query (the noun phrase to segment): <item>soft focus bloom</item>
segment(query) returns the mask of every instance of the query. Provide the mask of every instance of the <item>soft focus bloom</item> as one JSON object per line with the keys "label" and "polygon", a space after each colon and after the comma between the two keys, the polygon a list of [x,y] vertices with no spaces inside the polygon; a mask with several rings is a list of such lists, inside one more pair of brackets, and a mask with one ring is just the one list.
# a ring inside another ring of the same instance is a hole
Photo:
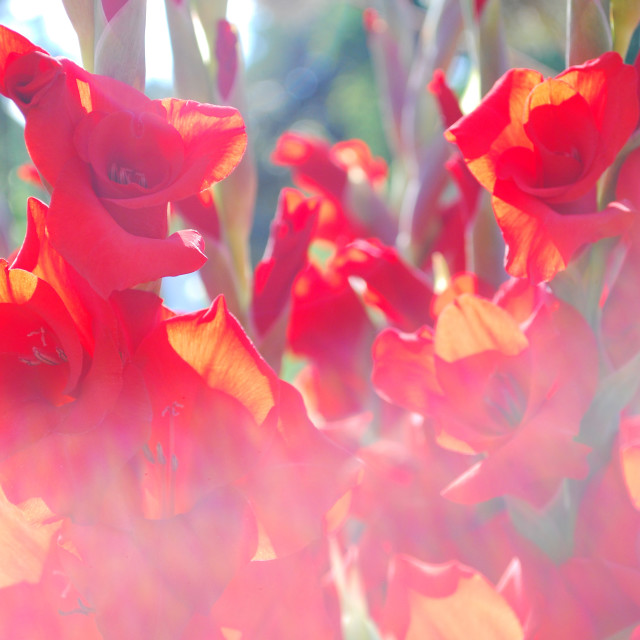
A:
{"label": "soft focus bloom", "polygon": [[[212,617],[218,626],[228,634],[239,634],[238,637],[259,638],[266,640],[326,640],[341,637],[335,628],[338,624],[335,615],[330,616],[325,600],[323,580],[327,570],[326,556],[318,545],[312,545],[296,554],[280,559],[250,563],[240,570],[212,609]],[[217,637],[211,634],[206,636],[206,640]]]}
{"label": "soft focus bloom", "polygon": [[143,313],[151,322],[143,333],[133,325],[127,340],[135,351],[132,366],[141,373],[149,393],[153,420],[135,453],[117,475],[110,477],[109,491],[94,495],[94,518],[65,524],[59,550],[63,568],[95,617],[100,632],[107,639],[144,637],[179,638],[195,612],[206,613],[239,568],[253,557],[258,543],[256,520],[248,502],[235,485],[253,468],[273,436],[274,421],[269,417],[276,401],[276,379],[252,348],[236,321],[228,314],[220,298],[211,309],[184,316],[153,313],[145,292],[130,292],[117,302],[123,320],[136,311],[135,294],[143,293]]}
{"label": "soft focus bloom", "polygon": [[640,563],[638,559],[638,541],[640,537],[640,513],[629,498],[624,476],[624,452],[622,463],[617,454],[618,444],[624,444],[616,441],[613,448],[613,455],[603,468],[591,478],[581,498],[575,528],[573,555],[559,570],[574,596],[579,601],[583,617],[588,618],[593,626],[593,638],[607,637],[640,622]]}
{"label": "soft focus bloom", "polygon": [[[29,199],[25,241],[0,267],[0,638],[34,640],[327,640],[331,638],[538,640],[640,637],[640,330],[640,225],[638,72],[612,52],[548,79],[526,68],[506,72],[473,113],[465,116],[439,65],[450,70],[464,11],[456,2],[430,3],[421,33],[418,22],[364,13],[391,119],[389,166],[358,139],[335,143],[289,131],[279,138],[271,161],[289,168],[297,189],[283,188],[262,260],[251,278],[245,257],[254,201],[243,119],[235,109],[176,99],[153,100],[134,88],[144,86],[144,0],[63,0],[80,37],[84,57],[106,76],[92,74],[0,26],[0,91],[22,111],[32,167],[20,175],[52,196],[50,205]],[[167,0],[178,84],[207,95],[211,70],[217,79],[217,93],[235,103],[243,91],[236,31],[222,17],[226,0],[198,0]],[[170,210],[203,232],[214,249],[202,279],[213,303],[185,314],[169,309],[155,293],[162,277],[195,271],[205,260],[202,235],[189,229],[168,235]],[[501,38],[497,2],[475,1],[481,67],[497,68]],[[614,234],[621,237],[587,252],[550,286],[545,285],[584,245]],[[206,71],[190,20],[195,17],[205,30],[214,67]],[[501,261],[505,246],[479,194],[488,190],[507,248],[508,282]],[[249,169],[218,185],[238,165]]]}
{"label": "soft focus bloom", "polygon": [[[268,560],[295,553],[317,540],[340,521],[340,515],[332,515],[333,507],[355,485],[359,468],[349,454],[330,442],[310,423],[298,392],[280,382],[255,350],[235,319],[228,312],[221,297],[208,310],[158,319],[140,340],[132,330],[129,343],[136,347],[133,362],[145,379],[154,415],[147,440],[110,484],[110,492],[97,498],[93,521],[65,523],[60,551],[63,567],[95,616],[98,627],[106,640],[139,637],[178,638],[187,629],[194,614],[205,615],[232,579],[251,559]],[[135,308],[129,297],[142,292],[129,292],[118,303],[124,318]]]}
{"label": "soft focus bloom", "polygon": [[[36,640],[40,638],[47,638],[51,640],[103,640],[90,610],[82,600],[78,593],[62,570],[55,541],[60,523],[56,523],[54,530],[55,535],[44,560],[39,579],[35,581],[25,580],[3,587],[0,602],[0,635],[5,638],[22,638],[26,640]],[[42,526],[42,522],[35,522],[34,527],[51,530],[51,525]],[[28,554],[22,551],[18,557],[22,562]],[[33,546],[33,538],[25,538]]]}

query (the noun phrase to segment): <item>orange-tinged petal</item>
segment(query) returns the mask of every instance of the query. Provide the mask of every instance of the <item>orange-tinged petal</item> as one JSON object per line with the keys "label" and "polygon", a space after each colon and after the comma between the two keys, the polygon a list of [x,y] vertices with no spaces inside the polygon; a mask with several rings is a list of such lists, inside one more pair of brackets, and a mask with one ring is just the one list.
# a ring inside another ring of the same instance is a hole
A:
{"label": "orange-tinged petal", "polygon": [[195,502],[215,488],[238,481],[254,468],[260,456],[266,451],[275,429],[275,407],[277,399],[277,378],[255,349],[238,323],[227,311],[223,298],[219,296],[209,309],[174,317],[162,322],[147,335],[136,352],[135,361],[146,381],[154,413],[153,426],[144,456],[140,455],[140,462],[146,466],[142,479],[146,516],[151,518],[189,511]]}
{"label": "orange-tinged petal", "polygon": [[39,498],[35,498],[18,506],[11,504],[0,488],[0,588],[24,581],[34,583],[39,581],[51,540],[61,526],[62,520],[54,519],[52,513]]}
{"label": "orange-tinged petal", "polygon": [[223,297],[219,296],[205,313],[195,322],[188,316],[177,317],[167,322],[166,327],[168,341],[177,354],[199,373],[208,386],[226,393],[240,401],[251,413],[258,424],[264,420],[274,404],[276,396],[276,378],[275,374],[257,352],[237,321],[227,310]]}
{"label": "orange-tinged petal", "polygon": [[440,565],[430,565],[407,556],[396,556],[393,562],[388,595],[383,620],[383,631],[400,640],[466,640],[470,638],[492,640],[521,640],[524,636],[524,631],[516,615],[505,600],[483,576],[472,569],[456,562]]}
{"label": "orange-tinged petal", "polygon": [[438,317],[434,342],[436,356],[447,362],[451,362],[487,351],[496,351],[506,355],[516,356],[528,346],[528,341],[511,315],[487,300],[468,294],[463,294],[446,307]]}
{"label": "orange-tinged petal", "polygon": [[521,191],[512,184],[503,181],[492,200],[495,215],[507,244],[506,270],[514,277],[527,278],[533,283],[550,280],[560,271],[565,269],[569,261],[576,251],[585,244],[622,233],[630,227],[636,214],[621,203],[612,203],[603,211],[595,212],[562,214],[556,211],[548,204]]}
{"label": "orange-tinged petal", "polygon": [[237,110],[231,107],[213,105],[167,98],[160,102],[166,110],[168,123],[174,127],[182,137],[185,148],[185,166],[183,174],[172,186],[172,192],[178,192],[170,199],[179,199],[200,191],[225,178],[239,163],[246,149],[247,139],[243,118]]}
{"label": "orange-tinged petal", "polygon": [[445,132],[446,139],[458,145],[470,170],[479,182],[489,191],[493,191],[501,161],[501,157],[504,152],[515,148],[532,149],[533,145],[526,135],[522,123],[522,117],[527,99],[531,90],[543,80],[542,75],[538,72],[526,69],[512,69],[499,79],[478,108],[460,120]]}

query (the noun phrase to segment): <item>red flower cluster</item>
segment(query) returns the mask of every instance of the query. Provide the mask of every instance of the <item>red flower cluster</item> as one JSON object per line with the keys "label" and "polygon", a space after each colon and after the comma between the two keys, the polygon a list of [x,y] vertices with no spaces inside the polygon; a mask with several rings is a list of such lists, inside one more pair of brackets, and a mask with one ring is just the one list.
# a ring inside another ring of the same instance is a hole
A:
{"label": "red flower cluster", "polygon": [[[278,379],[219,297],[201,312],[176,316],[153,292],[132,286],[197,269],[205,260],[201,238],[196,231],[181,231],[167,237],[167,204],[194,196],[228,174],[241,159],[246,143],[243,120],[235,109],[172,99],[155,101],[110,78],[89,74],[69,61],[56,59],[5,27],[0,28],[0,90],[17,104],[25,116],[27,146],[44,185],[52,192],[50,207],[35,199],[29,200],[27,237],[15,256],[1,262],[0,314],[2,318],[0,475],[10,532],[19,540],[19,527],[26,532],[17,549],[25,555],[38,539],[37,571],[5,576],[0,618],[2,637],[114,638],[194,638],[202,618],[211,629],[219,629],[227,615],[209,614],[212,606],[252,559],[272,561],[280,572],[280,559],[305,550],[340,520],[329,511],[357,480],[357,462],[312,426],[297,391]],[[15,550],[9,547],[2,552],[3,571]],[[10,504],[38,505],[18,510]]]}
{"label": "red flower cluster", "polygon": [[[262,260],[249,279],[241,273],[243,235],[228,203],[248,203],[250,189],[229,181],[214,189],[241,162],[246,143],[243,120],[236,109],[174,99],[152,100],[129,86],[55,58],[5,27],[0,27],[0,90],[24,113],[26,144],[51,204],[29,199],[25,240],[14,254],[0,261],[0,539],[0,634],[1,638],[213,640],[493,638],[542,640],[640,637],[640,335],[637,324],[640,254],[637,128],[639,114],[636,70],[611,51],[548,80],[534,70],[512,69],[500,78],[474,111],[464,115],[441,70],[430,81],[442,126],[436,139],[424,144],[408,123],[420,109],[397,43],[382,16],[366,13],[371,45],[384,47],[396,161],[388,164],[359,140],[331,143],[290,131],[279,139],[271,161],[290,167],[296,187],[282,190]],[[216,262],[207,286],[233,292],[198,311],[177,314],[156,295],[158,278],[197,271],[206,258],[198,231],[168,232],[169,205],[215,242]],[[227,22],[217,24],[218,90],[228,98],[242,92],[235,33]],[[486,189],[507,249],[505,273],[498,233],[483,248],[482,187]],[[114,16],[126,2],[103,3],[105,15]],[[486,3],[476,1],[474,16],[481,22]]]}

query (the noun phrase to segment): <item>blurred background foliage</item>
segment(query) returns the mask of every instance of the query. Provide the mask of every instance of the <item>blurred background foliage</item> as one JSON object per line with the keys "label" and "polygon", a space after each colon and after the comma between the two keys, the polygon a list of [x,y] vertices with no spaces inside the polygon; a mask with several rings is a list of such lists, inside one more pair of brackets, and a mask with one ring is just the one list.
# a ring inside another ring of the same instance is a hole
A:
{"label": "blurred background foliage", "polygon": [[[245,62],[247,108],[244,113],[258,166],[259,186],[252,238],[252,258],[255,264],[262,253],[280,189],[290,183],[289,170],[270,163],[270,156],[280,135],[289,129],[325,137],[330,143],[357,137],[368,143],[374,154],[390,159],[380,109],[380,102],[362,17],[364,8],[373,7],[390,22],[400,19],[413,26],[414,42],[403,43],[409,51],[417,45],[419,33],[428,3],[417,0],[301,0],[294,4],[287,0],[254,0],[255,6],[251,21],[250,57]],[[502,0],[502,11],[507,41],[514,66],[534,66],[555,73],[563,68],[566,5],[550,0]],[[8,255],[23,239],[26,198],[31,194],[47,201],[46,194],[18,178],[17,168],[29,160],[24,144],[21,116],[2,98],[0,117],[0,255]],[[28,20],[28,31],[21,31],[54,55],[69,55],[69,43],[61,42],[43,16],[36,14]],[[14,14],[16,1],[0,0],[0,23],[21,30]],[[173,95],[170,84],[154,80],[147,83],[147,92],[152,98]],[[62,0],[45,0],[50,3],[59,3],[62,16]],[[160,9],[156,4],[148,11]]]}

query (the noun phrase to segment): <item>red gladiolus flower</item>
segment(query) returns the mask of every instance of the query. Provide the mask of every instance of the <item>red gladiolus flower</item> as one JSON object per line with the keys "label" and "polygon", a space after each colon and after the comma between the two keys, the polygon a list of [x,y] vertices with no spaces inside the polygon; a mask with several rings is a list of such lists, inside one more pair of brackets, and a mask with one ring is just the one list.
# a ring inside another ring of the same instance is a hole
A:
{"label": "red gladiolus flower", "polygon": [[[332,525],[332,507],[356,482],[357,467],[349,455],[325,439],[307,419],[302,400],[292,387],[280,386],[272,370],[262,360],[220,298],[207,310],[162,320],[141,340],[134,359],[148,385],[154,416],[149,439],[114,482],[93,523],[66,526],[61,561],[106,639],[137,637],[179,638],[194,614],[205,615],[237,572],[254,557],[276,558],[299,550],[321,536],[325,527]],[[129,302],[122,296],[118,303],[125,316]]]}
{"label": "red gladiolus flower", "polygon": [[[148,499],[144,507],[146,516],[157,518],[187,512],[199,499],[218,487],[236,482],[251,469],[273,436],[272,418],[267,419],[276,404],[277,386],[275,374],[254,350],[241,328],[226,309],[223,298],[219,297],[208,310],[171,318],[159,324],[142,342],[135,356],[135,361],[142,371],[150,391],[154,414],[153,425],[145,456],[139,456],[149,468],[144,477],[149,486],[145,493]],[[166,499],[155,501],[161,494],[166,494]]]}
{"label": "red gladiolus flower", "polygon": [[[2,26],[0,32],[0,92],[14,100],[25,116],[27,145],[36,165],[50,185],[54,185],[58,173],[70,155],[80,155],[93,169],[92,179],[98,195],[135,209],[171,200],[178,200],[204,188],[228,175],[239,161],[247,143],[241,116],[235,109],[173,99],[153,100],[125,84],[108,77],[91,74],[66,59],[55,59],[20,35]],[[34,110],[39,112],[35,122],[31,122]]]}
{"label": "red gladiolus flower", "polygon": [[[29,204],[27,237],[11,268],[4,263],[0,279],[0,313],[4,319],[1,377],[3,390],[0,411],[4,417],[0,449],[0,472],[5,490],[12,501],[20,502],[32,496],[42,497],[53,510],[62,514],[86,514],[111,478],[135,453],[144,441],[150,419],[146,393],[139,373],[124,361],[117,319],[110,305],[100,298],[74,273],[49,244],[45,231],[46,206],[32,199]],[[56,472],[54,481],[50,473],[54,467]]]}
{"label": "red gladiolus flower", "polygon": [[293,388],[278,382],[274,373],[259,356],[238,324],[227,311],[222,298],[218,298],[209,311],[174,317],[160,324],[142,343],[135,357],[149,385],[155,412],[155,418],[148,446],[140,460],[145,467],[145,513],[147,517],[166,517],[174,513],[188,512],[196,502],[218,487],[233,484],[247,497],[274,554],[291,553],[321,535],[324,515],[354,482],[354,469],[347,454],[333,445],[309,422],[301,398]]}
{"label": "red gladiolus flower", "polygon": [[[194,612],[206,613],[239,568],[250,560],[257,548],[256,520],[249,503],[236,486],[255,466],[273,438],[275,423],[272,417],[277,398],[276,378],[249,343],[237,322],[228,313],[221,298],[208,310],[160,321],[140,340],[133,363],[142,372],[149,392],[154,417],[148,438],[114,482],[96,510],[97,516],[90,524],[66,526],[63,565],[88,606],[95,612],[97,624],[105,638],[153,636],[166,639],[180,637]],[[118,301],[122,313],[127,316],[129,303],[124,297]]]}
{"label": "red gladiolus flower", "polygon": [[[74,134],[74,140],[80,157],[90,165],[92,170],[92,181],[97,193],[106,203],[136,210],[181,199],[201,190],[226,177],[240,160],[246,144],[244,124],[239,113],[234,109],[169,98],[159,101],[146,101],[145,108],[133,112],[112,109],[102,111],[99,104],[88,107],[88,115],[79,122]],[[89,89],[92,93],[97,90],[107,94],[111,87],[102,87],[102,76],[91,76]]]}
{"label": "red gladiolus flower", "polygon": [[[469,445],[475,452],[488,451],[487,457],[476,464],[446,490],[445,496],[465,504],[508,493],[538,505],[544,505],[554,493],[563,477],[583,478],[587,471],[586,458],[588,447],[573,440],[578,434],[581,420],[592,399],[597,384],[597,351],[594,337],[585,321],[573,308],[552,298],[545,299],[530,319],[525,332],[499,307],[479,309],[464,295],[439,315],[435,340],[436,363],[438,378],[447,400],[441,424],[444,431]],[[456,339],[456,334],[465,335],[461,340]]]}
{"label": "red gladiolus flower", "polygon": [[173,99],[151,100],[131,87],[110,78],[90,74],[67,60],[56,60],[18,35],[4,28],[0,32],[0,92],[15,99],[26,118],[25,135],[29,151],[44,180],[55,188],[47,226],[53,243],[73,266],[103,295],[167,275],[177,275],[198,269],[205,261],[200,236],[191,230],[168,237],[167,204],[194,195],[227,176],[240,161],[246,145],[243,119],[235,109]]}
{"label": "red gladiolus flower", "polygon": [[506,494],[514,495],[541,506],[554,494],[562,477],[583,477],[587,471],[586,460],[587,447],[574,441],[597,384],[597,351],[593,335],[581,316],[569,306],[546,296],[539,298],[537,307],[522,329],[510,314],[493,303],[469,294],[462,294],[440,312],[434,334],[425,328],[413,334],[403,334],[391,329],[382,332],[374,344],[374,383],[384,396],[404,407],[432,417],[442,445],[467,453],[487,452],[487,456],[450,485],[444,493],[448,498],[464,503],[475,503]]}
{"label": "red gladiolus flower", "polygon": [[457,144],[474,176],[493,196],[492,201],[496,217],[507,244],[507,269],[513,276],[526,277],[535,282],[551,279],[557,272],[565,268],[572,255],[584,244],[623,232],[631,221],[629,211],[614,202],[605,211],[597,212],[595,186],[600,175],[612,162],[634,129],[638,119],[638,100],[636,94],[636,73],[633,67],[624,64],[617,53],[606,53],[599,58],[569,69],[554,78],[545,80],[538,72],[525,69],[511,69],[497,82],[475,111],[462,118],[445,132],[447,139]]}
{"label": "red gladiolus flower", "polygon": [[[226,176],[240,160],[246,141],[242,119],[234,109],[168,99],[161,102],[149,102],[145,111],[100,113],[95,110],[81,120],[73,134],[80,159],[87,163],[88,171],[75,159],[70,160],[56,183],[48,224],[53,242],[71,263],[104,294],[165,275],[176,275],[198,269],[204,261],[201,240],[193,231],[180,232],[167,239],[167,202],[185,198],[200,191]],[[88,192],[81,201],[76,194],[83,191]],[[99,256],[100,251],[104,246],[105,256]]]}

